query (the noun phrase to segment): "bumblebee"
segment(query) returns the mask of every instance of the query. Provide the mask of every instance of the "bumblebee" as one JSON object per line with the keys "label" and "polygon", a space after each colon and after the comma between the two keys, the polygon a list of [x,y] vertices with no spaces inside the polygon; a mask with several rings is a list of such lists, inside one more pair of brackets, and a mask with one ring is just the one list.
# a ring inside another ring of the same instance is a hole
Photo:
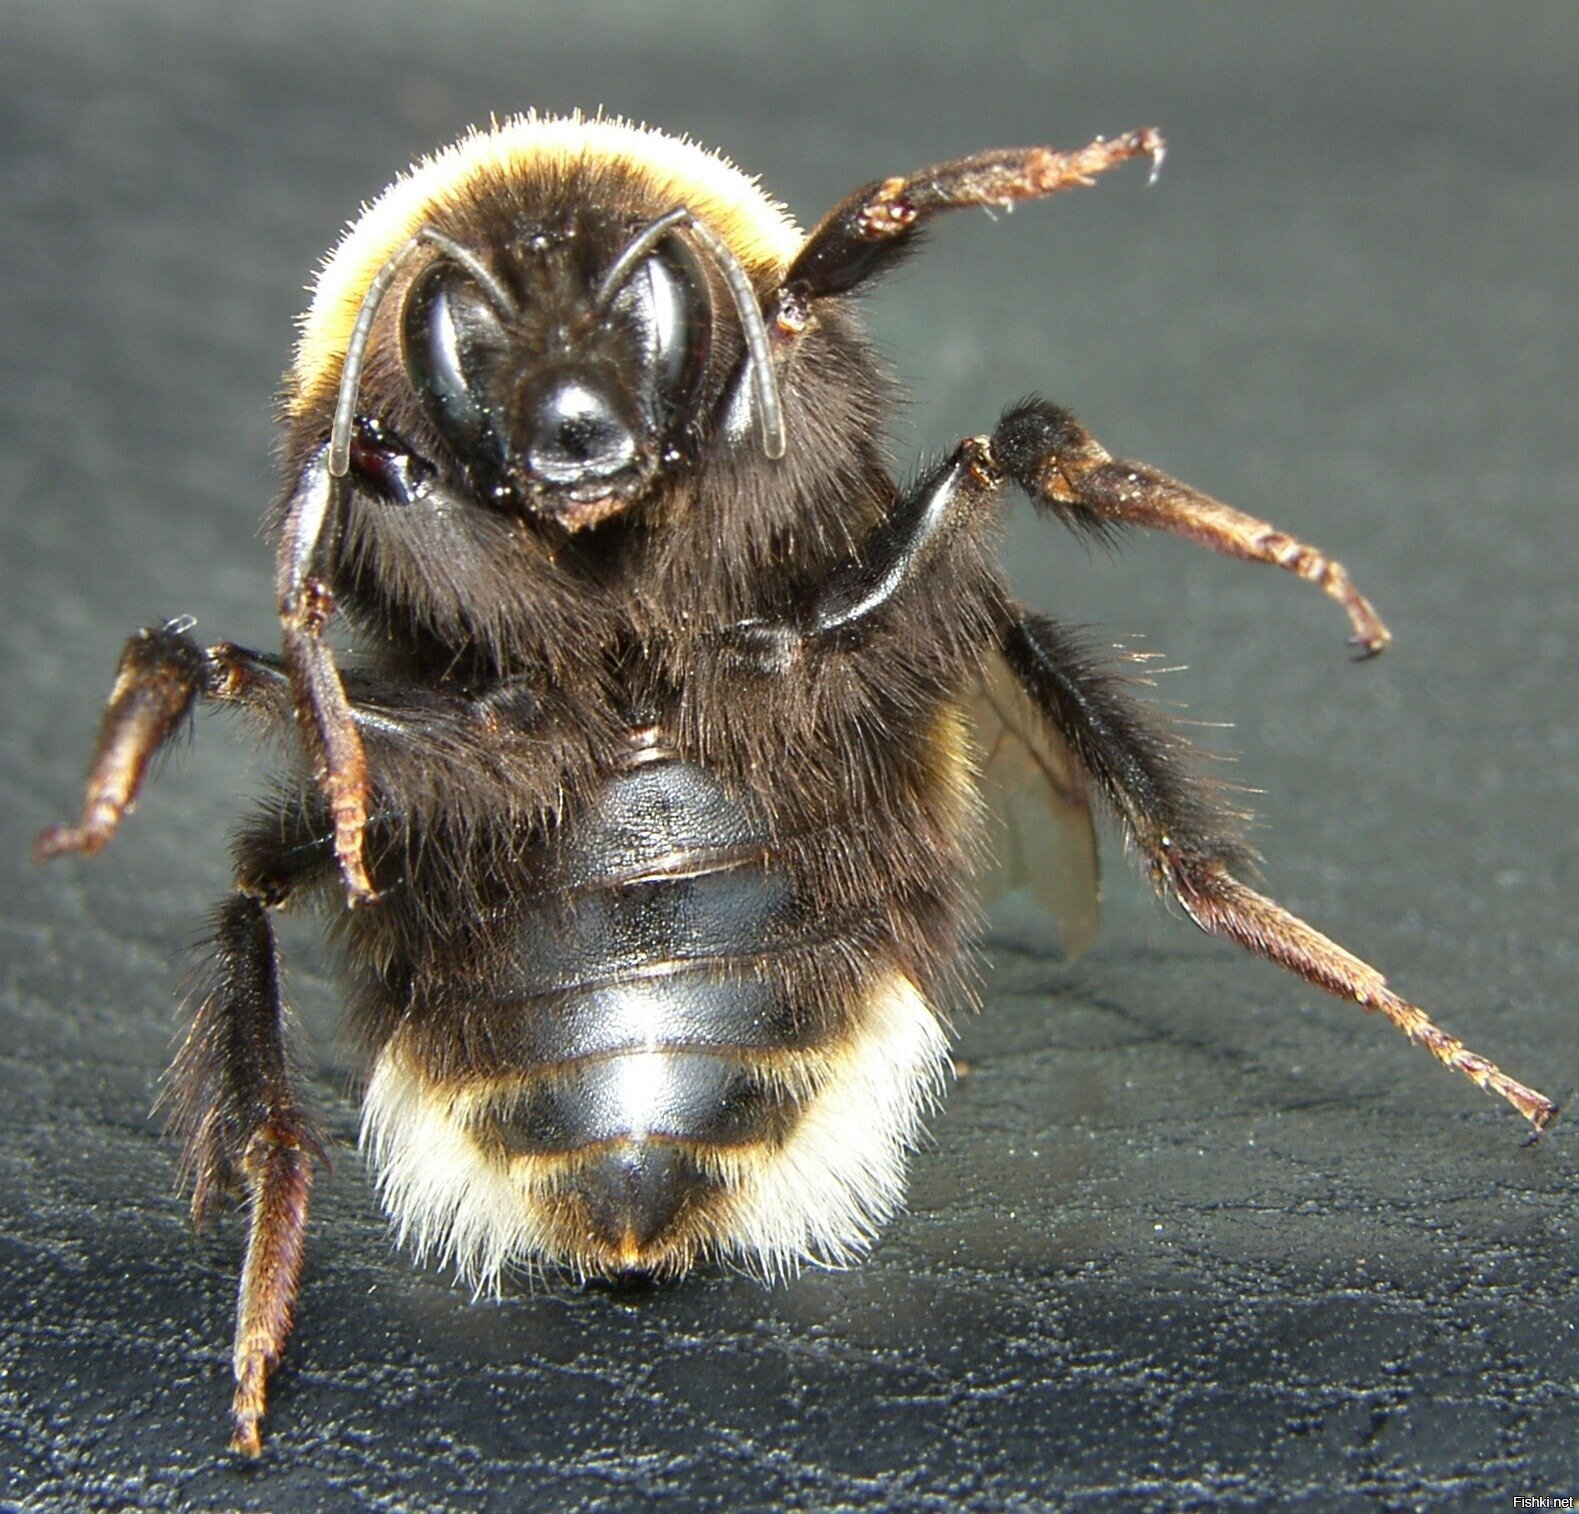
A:
{"label": "bumblebee", "polygon": [[[289,774],[235,834],[235,889],[214,914],[211,957],[165,1092],[199,1223],[232,1197],[251,1211],[235,1337],[234,1448],[259,1454],[267,1388],[293,1323],[319,1139],[292,1072],[271,911],[316,904],[344,958],[348,1017],[368,1056],[361,1144],[401,1240],[487,1290],[511,1270],[557,1267],[585,1277],[674,1274],[713,1258],[771,1275],[857,1256],[900,1202],[907,1154],[944,1082],[983,823],[978,781],[1018,764],[1034,778],[1079,861],[1054,900],[1074,936],[1088,930],[1095,889],[1086,795],[1105,804],[1155,883],[1198,923],[1387,1019],[1542,1129],[1555,1107],[1443,1032],[1369,967],[1239,879],[1251,859],[1233,797],[1196,775],[1187,743],[1066,627],[1015,602],[994,551],[1010,490],[1077,532],[1149,526],[1309,579],[1344,608],[1362,657],[1384,649],[1389,632],[1338,564],[1313,547],[1102,446],[1058,405],[1028,399],[908,484],[895,482],[880,439],[897,398],[862,329],[853,297],[909,253],[943,212],[1046,197],[1164,148],[1156,131],[1137,131],[1076,150],[998,150],[864,185],[805,233],[750,178],[700,146],[616,120],[525,116],[472,135],[410,169],[351,228],[319,273],[283,399],[276,594],[284,638],[280,654],[196,642],[184,621],[138,631],[124,650],[78,821],[42,833],[40,856],[99,851],[131,807],[151,761],[203,701],[240,708],[293,753]],[[1061,842],[1020,847],[1021,875],[1046,882]],[[337,615],[354,631],[357,655],[341,657],[327,635]]]}

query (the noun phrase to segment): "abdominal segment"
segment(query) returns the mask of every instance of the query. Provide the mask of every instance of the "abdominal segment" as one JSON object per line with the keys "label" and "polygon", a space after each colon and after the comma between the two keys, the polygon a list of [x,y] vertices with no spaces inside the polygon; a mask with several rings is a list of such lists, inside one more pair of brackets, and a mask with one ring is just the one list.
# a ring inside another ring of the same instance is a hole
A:
{"label": "abdominal segment", "polygon": [[840,1262],[861,1249],[900,1201],[906,1157],[947,1067],[947,1038],[922,992],[885,947],[884,904],[847,898],[839,908],[808,908],[801,882],[757,821],[698,765],[670,759],[647,762],[613,778],[593,811],[559,844],[541,887],[514,903],[512,970],[479,1012],[490,1029],[491,1065],[436,1067],[431,1035],[392,1035],[376,1061],[365,1104],[364,1139],[387,1208],[412,1246],[450,1261],[480,1288],[495,1287],[505,1268],[561,1265],[581,1274],[674,1273],[709,1255],[772,1275],[808,1261]]}

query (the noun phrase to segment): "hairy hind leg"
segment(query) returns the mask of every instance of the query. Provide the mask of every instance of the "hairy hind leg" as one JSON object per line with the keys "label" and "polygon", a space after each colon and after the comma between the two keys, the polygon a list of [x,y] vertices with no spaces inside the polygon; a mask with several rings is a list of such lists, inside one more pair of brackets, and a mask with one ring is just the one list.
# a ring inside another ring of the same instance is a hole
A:
{"label": "hairy hind leg", "polygon": [[1003,633],[1003,652],[1027,693],[1068,742],[1124,826],[1161,892],[1174,896],[1202,929],[1229,937],[1253,953],[1284,966],[1324,990],[1384,1014],[1411,1039],[1483,1089],[1503,1097],[1540,1132],[1555,1118],[1556,1106],[1436,1026],[1423,1010],[1394,994],[1381,973],[1233,875],[1232,869],[1251,860],[1241,834],[1241,817],[1188,768],[1189,744],[1124,690],[1119,681],[1098,666],[1071,635],[1048,618],[1018,611]]}
{"label": "hairy hind leg", "polygon": [[315,1160],[327,1160],[294,1088],[275,937],[266,906],[284,904],[306,884],[334,877],[333,825],[312,825],[309,816],[294,808],[266,816],[238,837],[238,888],[213,915],[212,957],[197,985],[190,1028],[168,1074],[164,1100],[172,1128],[184,1137],[183,1174],[191,1189],[193,1219],[199,1226],[229,1199],[245,1197],[250,1215],[248,1243],[240,1282],[234,1350],[233,1449],[251,1457],[260,1455],[268,1378],[279,1362],[292,1326],[301,1273]]}

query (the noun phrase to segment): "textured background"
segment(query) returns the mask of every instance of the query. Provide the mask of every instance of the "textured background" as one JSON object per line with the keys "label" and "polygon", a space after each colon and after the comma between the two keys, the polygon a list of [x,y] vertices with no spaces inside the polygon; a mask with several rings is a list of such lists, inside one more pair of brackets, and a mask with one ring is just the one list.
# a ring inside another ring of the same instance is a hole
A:
{"label": "textured background", "polygon": [[[917,398],[894,432],[902,459],[988,425],[1004,402],[1036,387],[1074,406],[1101,437],[1331,548],[1375,599],[1399,638],[1381,663],[1351,667],[1340,613],[1303,585],[1153,540],[1112,561],[1033,521],[1017,524],[1012,552],[1031,599],[1189,662],[1163,692],[1235,730],[1203,732],[1259,788],[1271,889],[1374,961],[1473,1044],[1561,1098],[1574,1087],[1579,718],[1573,540],[1579,16],[1571,6],[903,6],[550,3],[221,8],[159,0],[0,7],[0,524],[5,581],[0,920],[0,1497],[41,1507],[514,1507],[1025,1506],[1290,1499],[1437,1507],[1577,1492],[1575,1142],[1567,1129],[1529,1150],[1516,1118],[1358,1014],[1156,912],[1115,860],[1101,945],[1071,969],[1021,920],[985,978],[985,1012],[962,1031],[969,1068],[916,1165],[912,1203],[863,1268],[774,1289],[712,1275],[637,1300],[568,1288],[481,1305],[393,1254],[350,1145],[321,1189],[301,1323],[276,1391],[269,1457],[239,1470],[222,1451],[237,1233],[191,1241],[149,1106],[171,1033],[182,949],[225,884],[224,827],[264,768],[213,719],[99,863],[29,867],[30,834],[70,810],[119,641],[137,623],[190,611],[204,634],[272,644],[268,557],[255,526],[270,489],[268,408],[306,276],[345,218],[410,158],[493,111],[603,105],[723,147],[810,220],[855,183],[979,147],[1161,125],[1174,151],[1155,190],[1138,169],[1008,220],[960,219],[872,302],[872,320]],[[354,1136],[351,1076],[313,931],[285,931],[296,1001],[314,1036],[311,1088],[338,1136]]]}

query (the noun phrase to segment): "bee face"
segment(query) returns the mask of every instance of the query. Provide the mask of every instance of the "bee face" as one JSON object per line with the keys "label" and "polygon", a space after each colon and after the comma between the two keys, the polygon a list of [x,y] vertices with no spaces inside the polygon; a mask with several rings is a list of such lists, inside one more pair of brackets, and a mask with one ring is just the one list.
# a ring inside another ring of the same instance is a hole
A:
{"label": "bee face", "polygon": [[473,494],[505,510],[516,510],[575,532],[600,524],[645,497],[661,474],[683,465],[694,435],[713,342],[713,302],[705,272],[680,231],[649,226],[624,230],[583,217],[526,235],[506,248],[492,267],[478,253],[462,262],[441,250],[412,281],[401,308],[400,333],[404,370],[427,417],[465,472]]}

